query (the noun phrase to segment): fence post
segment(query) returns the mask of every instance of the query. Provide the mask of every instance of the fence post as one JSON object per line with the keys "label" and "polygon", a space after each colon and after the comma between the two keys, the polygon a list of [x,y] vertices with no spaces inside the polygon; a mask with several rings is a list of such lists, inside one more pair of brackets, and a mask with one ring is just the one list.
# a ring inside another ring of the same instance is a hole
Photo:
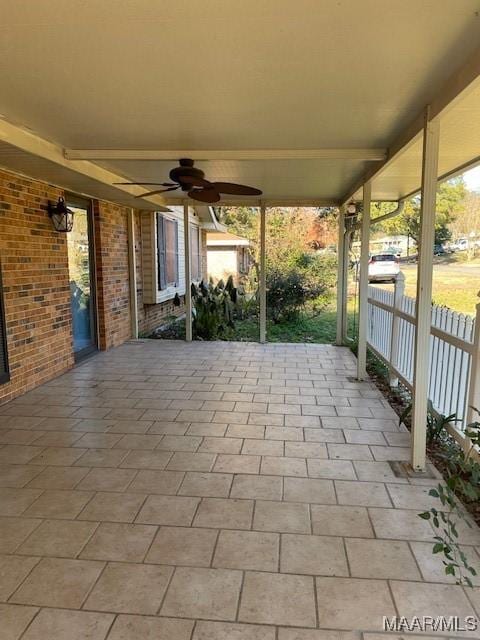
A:
{"label": "fence post", "polygon": [[344,299],[344,255],[345,233],[345,205],[340,207],[338,221],[337,263],[337,308],[336,331],[336,344],[340,346],[344,344],[344,326],[343,321]]}
{"label": "fence post", "polygon": [[363,210],[361,224],[361,246],[360,269],[359,298],[358,350],[357,357],[357,379],[361,381],[366,379],[367,375],[366,369],[367,353],[368,325],[368,279],[370,228],[371,186],[371,181],[367,181],[363,186]]}
{"label": "fence post", "polygon": [[187,342],[191,342],[193,337],[192,330],[192,308],[191,285],[191,266],[190,243],[189,209],[188,202],[185,202],[183,206],[184,236],[184,254],[185,276],[185,306],[186,328],[185,338]]}
{"label": "fence post", "polygon": [[[472,407],[480,408],[480,301],[476,306],[476,311],[474,332],[473,349],[471,363],[470,378],[468,394],[467,419],[467,424],[479,418],[475,416]],[[480,297],[480,292],[478,294]]]}
{"label": "fence post", "polygon": [[398,378],[394,372],[394,368],[398,369],[399,341],[400,318],[398,312],[401,308],[401,302],[404,295],[405,287],[405,275],[400,271],[395,281],[394,288],[394,296],[392,312],[392,322],[391,339],[389,359],[390,366],[389,383],[391,387],[398,387],[399,382]]}

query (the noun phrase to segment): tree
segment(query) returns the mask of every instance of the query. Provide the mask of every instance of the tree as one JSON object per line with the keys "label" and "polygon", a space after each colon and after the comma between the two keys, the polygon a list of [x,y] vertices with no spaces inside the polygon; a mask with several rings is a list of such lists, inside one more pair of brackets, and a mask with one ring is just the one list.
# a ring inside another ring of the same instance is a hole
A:
{"label": "tree", "polygon": [[[441,183],[437,191],[435,226],[435,244],[442,244],[451,238],[451,223],[464,212],[465,205],[466,187],[462,176]],[[416,195],[406,202],[402,213],[377,225],[377,229],[389,235],[410,235],[419,246],[420,234],[420,222],[421,200],[420,195]],[[382,215],[389,212],[388,209],[393,210],[392,203],[375,203],[374,207],[378,210],[374,215]]]}

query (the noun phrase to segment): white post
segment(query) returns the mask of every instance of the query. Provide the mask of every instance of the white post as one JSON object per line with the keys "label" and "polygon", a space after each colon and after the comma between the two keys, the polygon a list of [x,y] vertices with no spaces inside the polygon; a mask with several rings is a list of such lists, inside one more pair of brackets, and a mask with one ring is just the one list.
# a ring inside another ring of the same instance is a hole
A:
{"label": "white post", "polygon": [[348,315],[347,311],[348,301],[348,282],[349,268],[350,248],[350,244],[354,231],[351,227],[350,229],[345,229],[343,249],[343,284],[342,289],[343,293],[342,306],[342,341],[344,344],[348,336]]}
{"label": "white post", "polygon": [[367,181],[363,186],[363,211],[361,225],[361,245],[359,291],[359,314],[358,337],[357,372],[357,379],[361,381],[366,379],[367,375],[366,368],[367,346],[368,301],[368,274],[369,252],[370,228],[371,188],[371,182]]}
{"label": "white post", "polygon": [[389,380],[390,387],[398,387],[399,381],[395,373],[393,368],[397,369],[399,354],[399,337],[400,319],[398,312],[401,308],[401,302],[404,295],[405,287],[405,275],[400,271],[396,278],[394,286],[394,300],[392,312],[392,326],[391,333],[390,354],[389,361],[390,365]]}
{"label": "white post", "polygon": [[[467,424],[479,419],[472,409],[472,406],[480,410],[480,301],[476,306],[476,312],[474,333],[473,352],[472,356],[468,397],[467,420]],[[480,296],[480,291],[478,295]]]}
{"label": "white post", "polygon": [[338,222],[337,264],[337,312],[336,335],[336,345],[343,345],[344,339],[343,333],[344,333],[343,315],[344,305],[344,254],[345,232],[345,206],[342,206],[339,211]]}
{"label": "white post", "polygon": [[190,243],[189,209],[188,203],[184,203],[184,247],[185,281],[185,297],[186,333],[185,338],[187,342],[192,342],[192,309],[191,286],[191,266]]}
{"label": "white post", "polygon": [[135,210],[130,208],[127,212],[127,224],[128,246],[129,281],[130,299],[130,307],[131,325],[132,337],[137,340],[138,336],[138,307],[137,284],[136,261],[135,232]]}
{"label": "white post", "polygon": [[438,119],[429,121],[429,112],[427,108],[423,133],[423,151],[421,197],[420,241],[417,284],[415,352],[414,357],[412,431],[412,466],[414,470],[424,471],[426,463],[426,427],[428,400],[429,362],[429,348],[430,344],[433,256],[435,221],[440,126]]}
{"label": "white post", "polygon": [[266,208],[263,203],[260,208],[260,258],[259,291],[259,319],[260,325],[259,329],[260,337],[260,343],[265,344],[267,339],[266,332],[267,304],[266,297]]}

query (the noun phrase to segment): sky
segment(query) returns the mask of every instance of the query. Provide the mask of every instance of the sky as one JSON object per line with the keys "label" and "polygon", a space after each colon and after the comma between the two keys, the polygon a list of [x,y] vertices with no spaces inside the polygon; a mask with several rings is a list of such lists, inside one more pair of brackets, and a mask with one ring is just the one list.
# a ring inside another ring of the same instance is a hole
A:
{"label": "sky", "polygon": [[480,166],[478,166],[466,172],[463,175],[468,189],[472,191],[480,192]]}

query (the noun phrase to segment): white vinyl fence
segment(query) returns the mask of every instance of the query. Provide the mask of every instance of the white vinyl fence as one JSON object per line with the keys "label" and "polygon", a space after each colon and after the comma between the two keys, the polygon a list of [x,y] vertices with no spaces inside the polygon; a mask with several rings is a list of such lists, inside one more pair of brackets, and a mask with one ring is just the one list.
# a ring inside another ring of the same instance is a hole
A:
{"label": "white vinyl fence", "polygon": [[[430,357],[429,396],[435,410],[440,414],[449,415],[455,413],[460,420],[457,424],[457,430],[464,428],[468,415],[468,407],[472,400],[472,394],[470,389],[473,357],[479,347],[475,343],[475,318],[437,305],[432,305],[432,317],[429,349]],[[400,274],[393,292],[369,285],[368,326],[368,347],[388,366],[390,373],[390,384],[395,387],[399,382],[411,391],[413,384],[415,332],[416,325],[415,314],[415,299],[404,296],[404,277]]]}

